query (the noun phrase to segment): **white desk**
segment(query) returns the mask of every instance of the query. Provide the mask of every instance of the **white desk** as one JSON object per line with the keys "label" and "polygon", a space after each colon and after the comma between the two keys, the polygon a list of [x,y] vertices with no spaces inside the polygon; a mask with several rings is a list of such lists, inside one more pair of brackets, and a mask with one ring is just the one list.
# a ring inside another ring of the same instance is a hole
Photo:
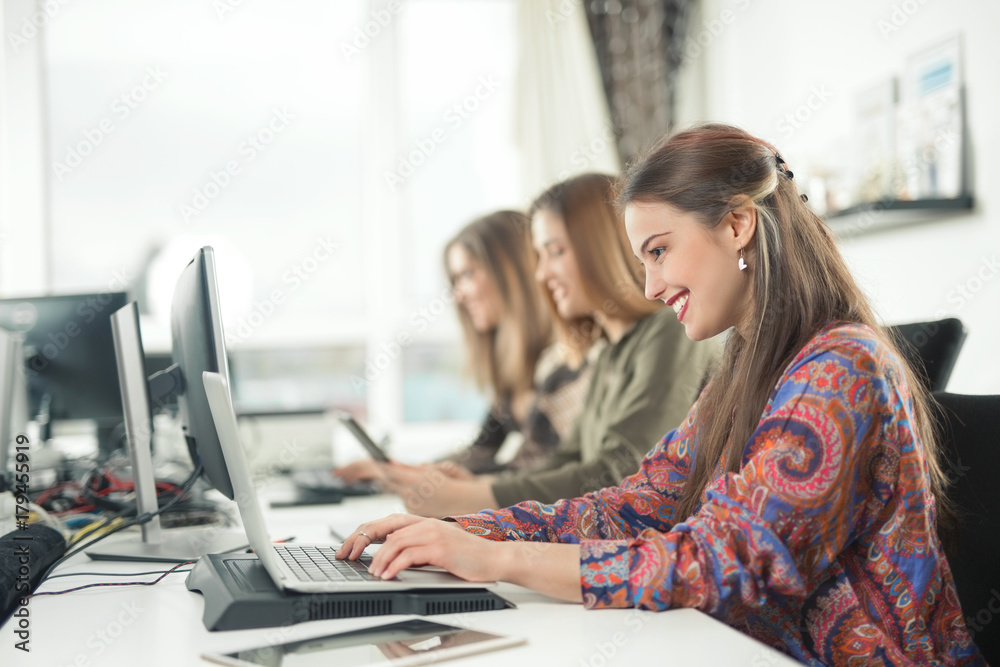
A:
{"label": "white desk", "polygon": [[[200,595],[185,589],[186,574],[172,574],[154,586],[95,588],[63,595],[33,598],[30,603],[30,654],[14,649],[16,639],[10,621],[0,629],[0,664],[5,667],[178,666],[208,664],[198,658],[203,651],[223,652],[270,643],[302,639],[400,620],[400,615],[309,622],[280,628],[208,633],[202,622],[203,602]],[[457,660],[450,664],[499,665],[569,665],[575,667],[601,667],[614,664],[746,665],[752,667],[798,664],[788,658],[696,610],[649,612],[634,610],[586,610],[578,604],[563,603],[512,584],[501,584],[495,591],[517,605],[517,609],[434,616],[430,620],[528,638],[527,645]],[[396,498],[381,496],[346,500],[343,504],[270,510],[267,519],[273,539],[295,536],[297,542],[330,542],[328,525],[351,531],[361,521],[402,510]],[[94,562],[82,555],[62,565],[56,573],[79,571],[135,572],[168,569],[170,565]],[[62,590],[89,583],[122,580],[114,577],[62,577],[45,582],[40,590]]]}

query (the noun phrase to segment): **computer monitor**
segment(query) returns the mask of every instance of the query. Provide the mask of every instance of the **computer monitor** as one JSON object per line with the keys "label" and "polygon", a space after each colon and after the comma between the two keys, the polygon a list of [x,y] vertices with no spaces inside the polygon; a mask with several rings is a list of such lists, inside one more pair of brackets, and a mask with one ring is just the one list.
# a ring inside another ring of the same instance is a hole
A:
{"label": "computer monitor", "polygon": [[23,349],[23,342],[20,337],[0,328],[0,481],[0,491],[8,486],[6,476],[9,471],[8,464],[13,441],[19,434],[25,433],[27,418],[27,396]]}
{"label": "computer monitor", "polygon": [[47,441],[52,422],[58,420],[87,419],[97,421],[99,451],[105,457],[119,445],[112,438],[113,431],[122,421],[123,416],[118,379],[113,371],[115,362],[110,320],[111,314],[126,304],[126,294],[119,292],[0,299],[0,327],[21,337],[23,342],[27,379],[29,416],[38,420],[42,428],[41,438]]}
{"label": "computer monitor", "polygon": [[[171,375],[174,379],[172,393],[177,394],[180,420],[192,460],[203,465],[204,473],[211,485],[228,498],[233,499],[233,490],[202,380],[202,372],[207,371],[219,373],[228,380],[229,375],[219,298],[218,287],[213,248],[206,246],[200,250],[182,273],[176,285],[171,308],[171,330],[174,365],[161,373],[153,376],[154,386],[158,377]],[[161,397],[153,394],[154,401]]]}
{"label": "computer monitor", "polygon": [[[150,406],[173,394],[177,395],[181,425],[192,461],[203,466],[202,473],[210,485],[232,500],[234,493],[202,380],[202,373],[209,370],[229,378],[213,248],[205,246],[182,271],[176,285],[171,306],[172,366],[146,379],[144,371],[145,361],[139,329],[138,308],[134,302],[113,314],[112,323],[128,440],[139,513],[155,512],[157,504],[150,451],[152,427]],[[143,526],[143,540],[122,541],[88,550],[87,554],[96,559],[166,561],[188,561],[205,554],[228,551],[247,545],[244,531],[221,530],[215,527],[161,531],[158,516]]]}

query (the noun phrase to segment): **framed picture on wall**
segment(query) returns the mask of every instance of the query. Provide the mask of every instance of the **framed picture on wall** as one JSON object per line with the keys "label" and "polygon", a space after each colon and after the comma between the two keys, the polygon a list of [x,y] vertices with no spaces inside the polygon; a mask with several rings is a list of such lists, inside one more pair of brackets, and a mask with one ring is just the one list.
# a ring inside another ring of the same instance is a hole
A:
{"label": "framed picture on wall", "polygon": [[954,199],[968,192],[964,167],[965,163],[964,92],[961,40],[957,35],[908,58],[903,76],[898,118],[899,161],[902,171],[899,198],[913,200]]}
{"label": "framed picture on wall", "polygon": [[888,78],[862,91],[855,99],[853,166],[847,168],[848,177],[841,197],[851,203],[842,208],[826,207],[826,218],[833,229],[843,236],[970,211],[974,207],[968,161],[968,136],[965,113],[965,95],[961,35],[955,35],[907,57],[901,76]]}
{"label": "framed picture on wall", "polygon": [[887,196],[893,196],[894,182],[899,163],[896,150],[897,132],[896,121],[898,94],[898,77],[891,77],[861,92],[855,97],[854,171],[850,196],[855,203],[873,202]]}

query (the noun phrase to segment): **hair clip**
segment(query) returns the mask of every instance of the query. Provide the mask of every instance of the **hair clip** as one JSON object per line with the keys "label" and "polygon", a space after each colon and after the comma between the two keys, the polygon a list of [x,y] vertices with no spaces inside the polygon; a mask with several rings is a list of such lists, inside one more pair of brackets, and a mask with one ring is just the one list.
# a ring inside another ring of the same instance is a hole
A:
{"label": "hair clip", "polygon": [[789,179],[794,179],[794,173],[788,169],[786,163],[779,153],[775,153],[776,165],[777,169],[787,175]]}

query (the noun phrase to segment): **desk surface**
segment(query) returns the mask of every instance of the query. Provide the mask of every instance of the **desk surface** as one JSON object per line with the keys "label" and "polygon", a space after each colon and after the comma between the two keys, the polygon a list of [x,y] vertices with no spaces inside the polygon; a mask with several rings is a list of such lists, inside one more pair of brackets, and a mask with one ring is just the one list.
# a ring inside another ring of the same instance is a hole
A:
{"label": "desk surface", "polygon": [[[203,602],[200,595],[185,589],[185,574],[172,574],[154,586],[95,588],[63,595],[33,598],[30,603],[30,654],[15,649],[14,625],[9,622],[0,629],[0,665],[52,667],[199,665],[202,652],[222,652],[383,624],[403,617],[387,616],[309,622],[286,627],[209,633],[202,623]],[[449,664],[504,665],[552,664],[593,667],[615,664],[655,664],[772,666],[797,663],[702,613],[689,609],[658,612],[633,610],[585,610],[581,605],[560,602],[512,584],[501,584],[495,591],[517,605],[516,609],[426,617],[445,623],[527,638],[527,645],[453,661]],[[343,532],[353,530],[359,522],[403,509],[397,498],[378,497],[348,499],[344,504],[270,510],[265,514],[273,539],[295,536],[297,542],[330,542],[329,525]],[[170,565],[93,562],[82,555],[59,567],[58,574],[76,571],[136,572],[167,569]],[[44,583],[40,590],[62,590],[93,582],[107,583],[118,578],[80,576],[57,578]],[[150,581],[156,576],[138,577]]]}

